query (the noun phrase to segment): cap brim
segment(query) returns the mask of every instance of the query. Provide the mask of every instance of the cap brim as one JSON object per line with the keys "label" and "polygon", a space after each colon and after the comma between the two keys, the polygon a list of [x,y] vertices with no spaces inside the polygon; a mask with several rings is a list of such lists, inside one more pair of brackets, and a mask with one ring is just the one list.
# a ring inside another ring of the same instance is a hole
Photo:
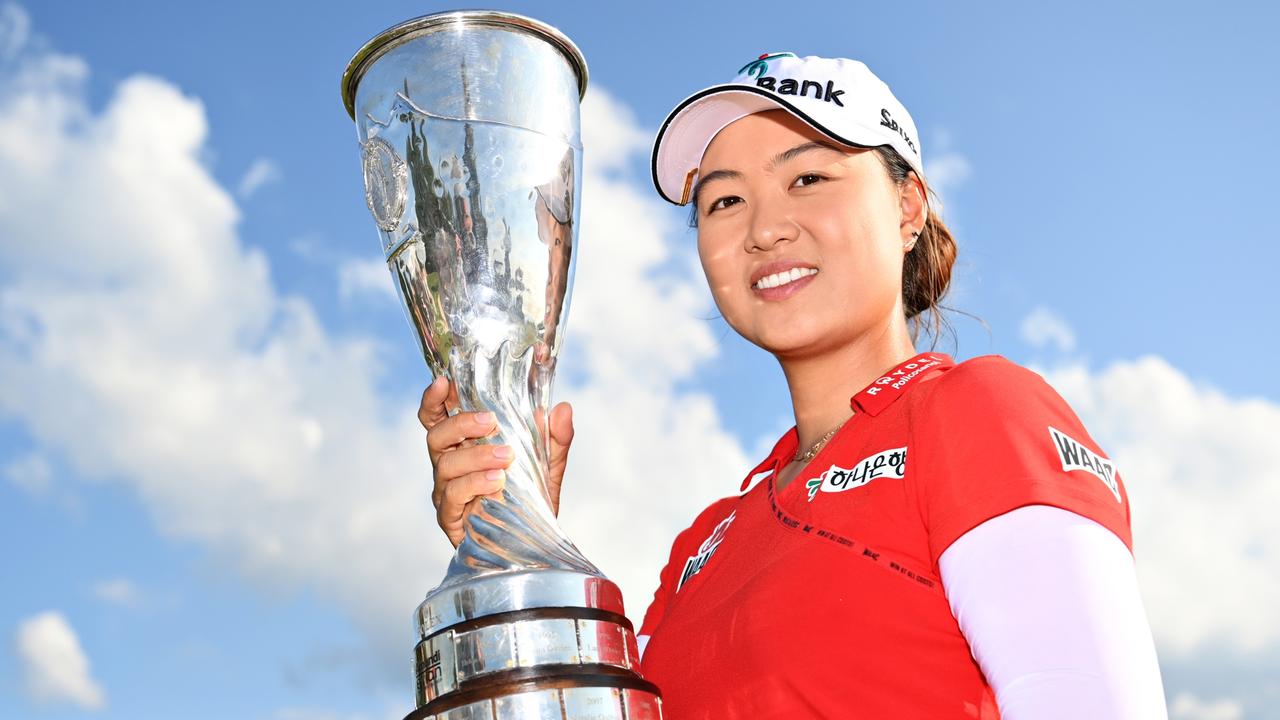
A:
{"label": "cap brim", "polygon": [[710,87],[685,99],[666,118],[655,139],[652,160],[652,173],[655,186],[663,198],[676,205],[686,205],[692,198],[693,171],[699,167],[703,154],[716,135],[732,122],[752,114],[768,110],[783,109],[838,143],[852,147],[868,148],[885,144],[882,138],[864,138],[874,142],[859,142],[860,138],[849,138],[836,133],[790,103],[767,91],[750,85],[727,84]]}

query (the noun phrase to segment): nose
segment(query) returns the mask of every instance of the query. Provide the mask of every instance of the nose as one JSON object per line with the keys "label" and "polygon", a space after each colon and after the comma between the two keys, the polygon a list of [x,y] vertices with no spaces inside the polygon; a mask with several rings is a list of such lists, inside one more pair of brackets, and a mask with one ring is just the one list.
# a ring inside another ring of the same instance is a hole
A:
{"label": "nose", "polygon": [[754,205],[748,234],[746,240],[745,248],[747,252],[764,252],[771,249],[780,242],[787,242],[795,240],[799,232],[798,226],[792,219],[784,198],[770,197],[759,199]]}

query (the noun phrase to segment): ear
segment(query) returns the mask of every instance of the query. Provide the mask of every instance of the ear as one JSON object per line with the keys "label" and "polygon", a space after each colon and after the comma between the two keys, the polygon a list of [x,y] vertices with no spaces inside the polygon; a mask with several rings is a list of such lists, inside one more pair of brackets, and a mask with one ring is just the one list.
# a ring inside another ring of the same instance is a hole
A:
{"label": "ear", "polygon": [[919,233],[923,228],[927,220],[928,210],[926,199],[926,188],[920,177],[913,170],[907,176],[900,188],[900,234],[904,245],[913,241],[913,233]]}

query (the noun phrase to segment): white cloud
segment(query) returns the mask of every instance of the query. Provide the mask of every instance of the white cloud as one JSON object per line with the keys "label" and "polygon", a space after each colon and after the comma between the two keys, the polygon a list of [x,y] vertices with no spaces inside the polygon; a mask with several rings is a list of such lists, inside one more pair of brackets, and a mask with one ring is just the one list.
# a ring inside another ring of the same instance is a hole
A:
{"label": "white cloud", "polygon": [[10,462],[0,471],[11,484],[33,496],[43,496],[48,494],[53,487],[53,472],[46,458],[38,453],[29,453]]}
{"label": "white cloud", "polygon": [[951,194],[966,182],[972,174],[972,168],[966,156],[954,150],[949,149],[950,141],[949,133],[941,132],[938,136],[937,146],[939,150],[926,155],[925,173],[931,188],[942,200],[945,205]]}
{"label": "white cloud", "polygon": [[1242,705],[1234,700],[1226,699],[1221,699],[1210,702],[1204,702],[1193,694],[1184,692],[1179,694],[1169,708],[1170,714],[1170,720],[1241,720],[1245,717]]}
{"label": "white cloud", "polygon": [[327,262],[332,260],[324,249],[324,240],[322,234],[316,231],[308,231],[289,239],[288,244],[289,250],[303,260],[314,262]]}
{"label": "white cloud", "polygon": [[[338,279],[339,295],[342,299],[347,300],[363,294],[369,294],[395,301],[399,298],[386,262],[375,254],[371,257],[345,260],[338,267]],[[371,243],[370,247],[377,247]]]}
{"label": "white cloud", "polygon": [[[648,152],[653,133],[638,126],[629,107],[598,86],[593,86],[584,98],[582,122],[584,157],[589,166],[587,171],[598,176],[611,171],[621,170],[639,154],[643,157]],[[601,204],[588,202],[583,209]]]}
{"label": "white cloud", "polygon": [[0,62],[16,57],[27,44],[30,38],[30,17],[22,7],[14,3],[7,2],[0,6]]}
{"label": "white cloud", "polygon": [[[236,237],[237,205],[200,162],[208,129],[202,105],[159,78],[131,77],[120,84],[100,114],[90,110],[82,87],[87,68],[75,59],[48,54],[26,59],[19,73],[0,81],[0,253],[0,375],[6,379],[0,414],[17,420],[40,447],[83,477],[115,479],[133,488],[163,533],[199,542],[255,580],[275,586],[311,588],[346,610],[377,648],[395,682],[409,682],[401,661],[411,642],[407,620],[423,593],[439,580],[449,553],[428,500],[430,471],[414,413],[418,393],[381,397],[377,339],[333,337],[307,300],[278,293],[265,256]],[[671,271],[672,248],[688,239],[643,183],[629,184],[616,177],[648,137],[597,87],[585,104],[586,196],[575,296],[561,386],[576,402],[579,432],[564,499],[565,526],[587,555],[622,585],[633,617],[643,613],[673,538],[713,496],[733,492],[748,462],[734,439],[721,427],[709,395],[677,389],[717,348],[705,323],[706,293],[691,256]],[[50,217],[93,219],[60,227],[57,253],[47,250]],[[391,341],[412,343],[406,331]]]}
{"label": "white cloud", "polygon": [[1038,349],[1053,345],[1059,352],[1068,353],[1076,348],[1076,338],[1069,324],[1059,315],[1046,307],[1038,306],[1022,320],[1019,333],[1025,342]]}
{"label": "white cloud", "polygon": [[[86,68],[72,57],[32,56],[0,84],[0,237],[0,376],[5,378],[0,415],[14,418],[45,452],[81,476],[127,482],[149,509],[161,532],[198,541],[254,578],[288,587],[312,586],[347,610],[371,639],[396,641],[394,659],[402,657],[406,619],[447,555],[436,533],[425,486],[429,476],[412,410],[416,397],[381,400],[369,341],[330,338],[306,301],[277,294],[263,253],[244,246],[235,234],[236,204],[200,162],[207,130],[202,106],[159,79],[133,76],[118,86],[100,114],[89,111],[82,85]],[[93,219],[61,224],[56,253],[48,245],[48,217]]]}
{"label": "white cloud", "polygon": [[932,184],[940,193],[944,193],[959,186],[971,176],[972,172],[971,165],[965,156],[955,151],[945,151],[932,158],[926,169],[927,176]]}
{"label": "white cloud", "polygon": [[93,595],[102,601],[112,604],[124,606],[132,606],[138,603],[141,597],[140,591],[132,581],[126,578],[120,577],[97,582],[92,588]]}
{"label": "white cloud", "polygon": [[32,498],[52,503],[72,517],[83,517],[85,508],[80,496],[65,483],[58,483],[54,469],[48,457],[41,452],[34,451],[21,454],[0,468],[0,475],[10,484]]}
{"label": "white cloud", "polygon": [[238,195],[245,200],[250,197],[265,185],[277,182],[282,178],[282,173],[275,162],[267,158],[257,158],[251,165],[240,180],[238,188]]}
{"label": "white cloud", "polygon": [[87,710],[98,710],[106,705],[105,694],[99,683],[92,677],[89,660],[82,648],[76,634],[64,616],[54,611],[48,611],[23,620],[18,626],[15,641],[15,648],[24,676],[26,693],[37,702],[55,704],[72,704]]}
{"label": "white cloud", "polygon": [[1138,571],[1148,615],[1161,653],[1184,658],[1205,647],[1222,646],[1240,654],[1275,649],[1280,641],[1280,581],[1274,569],[1280,565],[1280,527],[1273,520],[1280,501],[1280,405],[1259,399],[1229,397],[1209,386],[1195,382],[1157,356],[1115,363],[1095,373],[1081,365],[1065,365],[1046,372],[1046,378],[1063,394],[1107,453],[1116,461],[1130,495]]}

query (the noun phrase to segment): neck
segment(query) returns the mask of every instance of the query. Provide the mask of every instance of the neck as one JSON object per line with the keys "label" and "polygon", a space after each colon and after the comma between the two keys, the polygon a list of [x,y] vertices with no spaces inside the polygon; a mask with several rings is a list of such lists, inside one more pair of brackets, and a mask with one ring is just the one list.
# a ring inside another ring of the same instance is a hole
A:
{"label": "neck", "polygon": [[797,358],[779,358],[790,391],[797,428],[800,452],[808,449],[828,432],[846,421],[853,414],[849,399],[892,367],[914,356],[916,352],[904,323],[893,323],[874,334],[865,335],[852,342],[828,352]]}

